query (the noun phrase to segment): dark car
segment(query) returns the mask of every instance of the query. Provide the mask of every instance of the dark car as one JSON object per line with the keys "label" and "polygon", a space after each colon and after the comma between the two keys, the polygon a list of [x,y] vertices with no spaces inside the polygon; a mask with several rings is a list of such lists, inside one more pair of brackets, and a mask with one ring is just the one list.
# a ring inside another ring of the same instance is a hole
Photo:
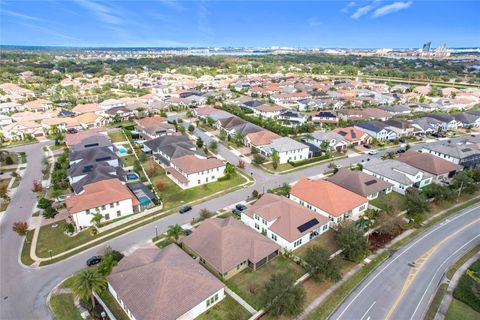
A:
{"label": "dark car", "polygon": [[235,209],[232,210],[232,213],[237,216],[240,216],[241,215],[241,211],[235,208]]}
{"label": "dark car", "polygon": [[186,206],[182,207],[179,211],[180,215],[181,214],[187,213],[187,212],[192,210],[192,207],[190,206]]}
{"label": "dark car", "polygon": [[242,204],[237,204],[235,207],[237,210],[242,211],[248,208],[246,207],[248,206],[246,206]]}
{"label": "dark car", "polygon": [[371,148],[371,146],[367,144],[366,145],[365,143],[364,148],[369,149]]}
{"label": "dark car", "polygon": [[191,234],[192,234],[192,230],[190,229],[186,229],[185,231],[185,235],[188,236]]}
{"label": "dark car", "polygon": [[93,256],[87,260],[86,263],[87,266],[92,266],[97,264],[101,262],[102,261],[102,257],[100,256]]}
{"label": "dark car", "polygon": [[398,154],[404,153],[407,151],[404,149],[399,149],[395,152]]}

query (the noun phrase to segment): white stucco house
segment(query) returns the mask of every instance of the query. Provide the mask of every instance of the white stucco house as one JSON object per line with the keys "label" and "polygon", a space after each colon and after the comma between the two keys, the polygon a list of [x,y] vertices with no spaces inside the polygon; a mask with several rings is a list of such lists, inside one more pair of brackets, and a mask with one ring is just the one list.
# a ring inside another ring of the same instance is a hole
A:
{"label": "white stucco house", "polygon": [[166,168],[167,176],[183,189],[186,189],[205,184],[216,181],[225,174],[225,170],[226,166],[224,162],[215,158],[205,158],[194,155],[187,155],[170,161],[171,166]]}

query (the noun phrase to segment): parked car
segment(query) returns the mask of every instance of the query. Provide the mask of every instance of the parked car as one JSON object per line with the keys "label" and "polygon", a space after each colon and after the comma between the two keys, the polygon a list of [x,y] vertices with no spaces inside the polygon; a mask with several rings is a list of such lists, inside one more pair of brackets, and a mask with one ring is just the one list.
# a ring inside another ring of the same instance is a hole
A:
{"label": "parked car", "polygon": [[62,196],[58,196],[56,199],[57,202],[64,202],[67,198],[68,197],[64,195]]}
{"label": "parked car", "polygon": [[376,150],[372,150],[367,153],[370,155],[374,155],[378,154],[378,151]]}
{"label": "parked car", "polygon": [[241,215],[241,211],[235,208],[235,209],[232,210],[233,215],[240,216]]}
{"label": "parked car", "polygon": [[87,266],[92,266],[97,264],[101,262],[102,261],[102,257],[100,256],[93,256],[87,260],[86,263]]}
{"label": "parked car", "polygon": [[185,235],[188,236],[191,234],[192,234],[192,230],[190,229],[185,229]]}
{"label": "parked car", "polygon": [[404,153],[407,151],[404,149],[399,149],[395,152],[398,154]]}
{"label": "parked car", "polygon": [[192,207],[190,206],[186,206],[182,207],[179,211],[180,215],[181,214],[187,213],[187,212],[192,210]]}
{"label": "parked car", "polygon": [[246,207],[248,206],[246,206],[242,204],[237,204],[235,207],[237,210],[242,211],[248,208]]}
{"label": "parked car", "polygon": [[364,148],[369,149],[371,149],[371,146],[367,144],[366,145],[365,143]]}

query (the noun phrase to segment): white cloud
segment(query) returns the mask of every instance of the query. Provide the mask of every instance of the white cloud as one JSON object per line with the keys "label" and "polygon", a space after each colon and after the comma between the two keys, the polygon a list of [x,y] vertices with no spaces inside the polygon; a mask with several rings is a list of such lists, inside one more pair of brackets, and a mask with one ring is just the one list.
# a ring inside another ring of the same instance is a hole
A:
{"label": "white cloud", "polygon": [[372,16],[375,18],[383,16],[402,10],[406,9],[410,7],[412,3],[413,2],[409,1],[407,2],[395,2],[381,7],[375,10],[375,11]]}
{"label": "white cloud", "polygon": [[316,17],[312,17],[307,19],[307,22],[309,26],[314,27],[321,25],[321,21],[319,21]]}
{"label": "white cloud", "polygon": [[354,1],[352,1],[348,3],[345,7],[340,10],[340,12],[344,13],[348,13],[350,9],[351,8],[356,6],[358,4]]}
{"label": "white cloud", "polygon": [[48,20],[32,16],[17,12],[6,9],[2,9],[2,13],[9,15],[13,17],[21,19],[26,20],[41,22],[47,22]]}
{"label": "white cloud", "polygon": [[74,0],[81,6],[88,10],[97,17],[97,19],[107,24],[119,25],[123,23],[123,20],[115,13],[113,9],[103,4],[96,2],[88,0]]}
{"label": "white cloud", "polygon": [[374,7],[372,4],[357,8],[355,12],[350,16],[353,19],[357,19],[363,16],[371,11]]}

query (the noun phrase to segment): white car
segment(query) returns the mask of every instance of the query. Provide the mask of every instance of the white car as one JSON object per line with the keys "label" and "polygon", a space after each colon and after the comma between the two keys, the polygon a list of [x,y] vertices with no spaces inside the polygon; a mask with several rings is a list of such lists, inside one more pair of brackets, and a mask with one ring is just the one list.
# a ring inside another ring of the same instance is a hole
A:
{"label": "white car", "polygon": [[372,150],[367,153],[370,155],[374,155],[378,154],[378,151],[376,150]]}

